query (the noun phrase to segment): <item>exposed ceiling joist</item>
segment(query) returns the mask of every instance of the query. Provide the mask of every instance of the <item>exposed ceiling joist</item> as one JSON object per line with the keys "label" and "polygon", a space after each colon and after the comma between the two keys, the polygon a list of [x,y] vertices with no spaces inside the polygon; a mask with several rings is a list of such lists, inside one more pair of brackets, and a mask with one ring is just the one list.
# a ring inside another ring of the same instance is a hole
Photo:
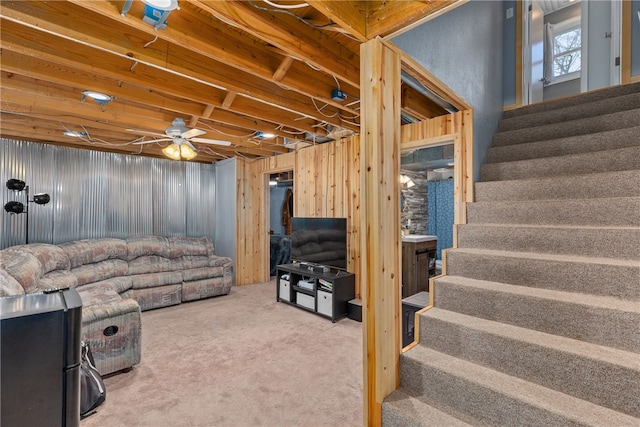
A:
{"label": "exposed ceiling joist", "polygon": [[[209,162],[238,155],[250,158],[268,156],[288,151],[284,138],[326,141],[329,132],[332,137],[359,132],[359,113],[360,43],[370,37],[375,18],[384,17],[385,27],[378,23],[377,32],[418,19],[429,9],[451,1],[341,1],[311,0],[307,5],[292,11],[279,8],[279,0],[234,0],[230,1],[180,0],[180,8],[171,12],[164,29],[157,29],[142,19],[144,2],[133,0],[127,13],[122,14],[125,2],[104,0],[16,1],[5,0],[0,3],[0,48],[1,118],[0,137],[160,157],[164,141],[141,145],[131,145],[134,141],[158,139],[175,118],[181,118],[191,126],[207,131],[203,138],[232,141],[231,147],[203,146],[195,161]],[[426,116],[430,101],[420,94],[406,94],[405,109]],[[101,105],[83,97],[82,92],[88,89],[108,94],[112,101]],[[256,132],[276,134],[274,139],[257,139]],[[78,132],[83,138],[68,137],[62,134],[65,129]],[[346,96],[334,96],[337,88]]]}

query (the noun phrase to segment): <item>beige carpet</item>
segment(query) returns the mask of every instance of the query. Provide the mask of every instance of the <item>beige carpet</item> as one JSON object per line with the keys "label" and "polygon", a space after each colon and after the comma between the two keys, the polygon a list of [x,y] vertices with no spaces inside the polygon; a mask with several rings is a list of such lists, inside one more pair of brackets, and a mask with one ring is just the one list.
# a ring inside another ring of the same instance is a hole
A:
{"label": "beige carpet", "polygon": [[80,427],[115,426],[361,426],[363,417],[362,380],[362,324],[346,318],[334,323],[327,319],[285,304],[275,301],[275,284],[271,282],[232,288],[229,295],[142,313],[142,362],[131,371],[106,378],[107,398],[97,413],[82,421]]}

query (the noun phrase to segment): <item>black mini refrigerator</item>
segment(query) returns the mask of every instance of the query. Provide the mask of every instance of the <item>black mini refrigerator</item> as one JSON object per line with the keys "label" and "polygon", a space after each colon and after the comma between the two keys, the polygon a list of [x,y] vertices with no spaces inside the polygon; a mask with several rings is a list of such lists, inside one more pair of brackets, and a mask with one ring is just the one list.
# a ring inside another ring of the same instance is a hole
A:
{"label": "black mini refrigerator", "polygon": [[0,298],[0,423],[1,427],[38,426],[58,426],[78,427],[80,420],[80,351],[82,302],[75,288],[66,290],[6,297]]}

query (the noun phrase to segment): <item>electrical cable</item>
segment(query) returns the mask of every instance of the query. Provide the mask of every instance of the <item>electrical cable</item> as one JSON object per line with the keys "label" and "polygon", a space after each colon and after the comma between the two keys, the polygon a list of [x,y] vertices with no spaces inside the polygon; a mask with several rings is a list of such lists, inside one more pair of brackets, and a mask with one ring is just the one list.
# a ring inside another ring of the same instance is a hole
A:
{"label": "electrical cable", "polygon": [[314,98],[311,97],[312,102],[314,105],[317,111],[317,112],[326,117],[331,118],[336,117],[338,114],[338,112],[333,113],[335,114],[329,115],[331,114],[324,114],[326,113],[322,112],[322,109],[326,108],[329,104],[325,104],[322,108],[319,108],[316,103]]}
{"label": "electrical cable", "polygon": [[330,20],[329,23],[320,25],[314,24],[299,16],[285,9],[280,9],[276,8],[272,9],[256,5],[252,0],[247,1],[255,8],[261,10],[265,11],[270,12],[284,13],[293,17],[307,25],[316,28],[323,28],[331,26],[336,25],[336,23]]}
{"label": "electrical cable", "polygon": [[261,0],[265,3],[269,4],[269,5],[277,8],[286,9],[295,9],[299,8],[308,7],[309,5],[308,3],[304,3],[289,5],[283,5],[275,3],[269,0]]}

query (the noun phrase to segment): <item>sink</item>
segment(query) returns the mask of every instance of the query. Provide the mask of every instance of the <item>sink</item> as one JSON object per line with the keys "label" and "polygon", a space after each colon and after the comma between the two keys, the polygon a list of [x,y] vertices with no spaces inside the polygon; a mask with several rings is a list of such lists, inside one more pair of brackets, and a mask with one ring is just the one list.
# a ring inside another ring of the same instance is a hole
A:
{"label": "sink", "polygon": [[429,241],[433,240],[437,240],[437,236],[433,235],[404,235],[406,236],[402,236],[402,241],[405,242],[411,242],[415,243]]}

